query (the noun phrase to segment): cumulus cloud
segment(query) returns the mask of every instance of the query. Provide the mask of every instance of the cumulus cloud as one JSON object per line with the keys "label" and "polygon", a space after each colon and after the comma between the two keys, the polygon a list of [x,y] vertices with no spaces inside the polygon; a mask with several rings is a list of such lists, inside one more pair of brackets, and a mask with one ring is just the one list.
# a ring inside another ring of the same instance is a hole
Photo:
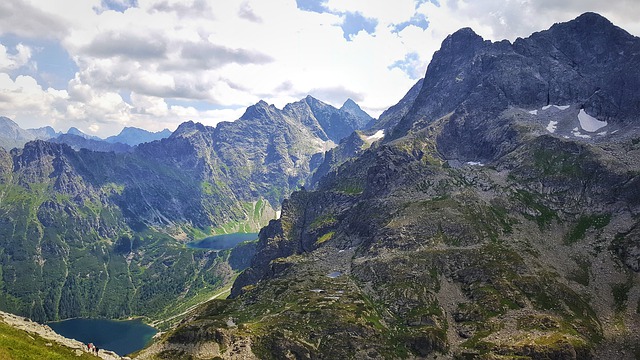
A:
{"label": "cumulus cloud", "polygon": [[182,68],[197,69],[206,69],[217,68],[230,63],[234,63],[242,65],[247,64],[263,64],[274,61],[272,57],[254,50],[240,49],[234,49],[208,42],[201,42],[197,43],[185,43],[182,48],[180,58],[188,62],[185,64],[180,64]]}
{"label": "cumulus cloud", "polygon": [[241,4],[239,9],[238,11],[238,15],[239,17],[253,22],[260,23],[262,22],[262,18],[256,14],[248,1],[246,1]]}
{"label": "cumulus cloud", "polygon": [[175,13],[179,18],[190,17],[196,17],[207,16],[212,13],[212,9],[209,3],[205,0],[182,1],[168,0],[156,1],[158,2],[150,1],[145,1],[146,5],[151,12],[170,12]]}
{"label": "cumulus cloud", "polygon": [[140,60],[141,59],[152,59],[164,57],[167,50],[167,44],[161,39],[151,36],[141,36],[134,33],[127,32],[125,33],[108,31],[108,32],[99,34],[90,44],[86,46],[83,50],[87,55],[102,58],[117,56],[122,56],[128,59]]}
{"label": "cumulus cloud", "polygon": [[0,33],[4,34],[8,33],[26,37],[37,38],[61,38],[67,34],[67,25],[61,17],[55,14],[44,11],[24,0],[4,0],[0,2]]}
{"label": "cumulus cloud", "polygon": [[15,70],[20,68],[28,63],[31,58],[32,54],[31,48],[20,43],[15,48],[15,53],[10,53],[4,45],[0,44],[0,71],[6,71]]}

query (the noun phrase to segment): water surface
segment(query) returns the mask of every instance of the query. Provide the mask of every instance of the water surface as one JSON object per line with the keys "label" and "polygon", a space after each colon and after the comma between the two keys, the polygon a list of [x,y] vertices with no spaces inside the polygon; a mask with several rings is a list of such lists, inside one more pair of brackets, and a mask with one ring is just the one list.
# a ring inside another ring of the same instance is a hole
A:
{"label": "water surface", "polygon": [[122,356],[141,349],[150,341],[157,331],[156,329],[145,324],[140,320],[117,321],[101,319],[93,319],[77,318],[56,322],[52,322],[47,324],[56,332],[68,338],[76,339],[86,344],[91,343],[95,344],[98,348],[113,351]]}
{"label": "water surface", "polygon": [[202,240],[187,243],[187,247],[192,248],[206,249],[213,250],[222,250],[229,249],[234,247],[240,243],[245,241],[254,240],[258,238],[258,233],[234,233],[232,234],[218,235],[206,238]]}

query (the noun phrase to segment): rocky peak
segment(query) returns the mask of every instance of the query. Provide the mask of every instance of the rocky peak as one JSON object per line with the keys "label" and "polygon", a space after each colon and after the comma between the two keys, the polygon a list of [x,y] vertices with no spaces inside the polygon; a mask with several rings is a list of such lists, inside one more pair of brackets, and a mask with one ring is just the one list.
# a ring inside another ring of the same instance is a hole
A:
{"label": "rocky peak", "polygon": [[374,119],[367,113],[363,110],[361,108],[356,102],[350,98],[345,101],[340,110],[350,114],[355,117],[358,121],[357,126],[362,129],[370,127]]}
{"label": "rocky peak", "polygon": [[[489,158],[502,154],[508,149],[487,151],[491,144],[497,144],[495,137],[487,143],[480,141],[480,132],[471,129],[488,129],[494,125],[497,115],[511,106],[531,109],[548,105],[576,103],[589,114],[599,119],[623,124],[633,122],[640,110],[637,91],[640,86],[640,75],[636,70],[640,63],[640,58],[633,55],[640,47],[640,39],[630,35],[599,15],[587,13],[572,21],[554,25],[551,29],[539,32],[511,44],[507,41],[495,42],[484,41],[470,29],[461,29],[445,39],[428,67],[423,87],[412,108],[396,127],[388,140],[403,136],[413,129],[423,129],[444,116],[464,116],[466,120],[450,121],[439,139],[450,143],[453,147],[468,147],[464,153],[485,153]],[[469,109],[477,113],[470,117]],[[462,156],[458,151],[450,156]],[[474,141],[478,147],[469,147]]]}
{"label": "rocky peak", "polygon": [[121,132],[117,135],[111,136],[105,139],[108,143],[119,143],[126,144],[131,146],[135,146],[146,142],[150,142],[155,140],[159,140],[170,136],[172,132],[167,129],[157,132],[152,132],[142,129],[134,127],[124,127]]}
{"label": "rocky peak", "polygon": [[185,138],[190,136],[197,132],[202,132],[206,131],[206,126],[200,123],[195,123],[192,121],[188,121],[179,125],[175,132],[169,137],[174,138],[178,138],[180,137]]}
{"label": "rocky peak", "polygon": [[34,135],[37,139],[42,139],[44,140],[54,138],[61,134],[61,133],[56,132],[51,126],[46,126],[44,127],[36,128],[26,130],[28,131]]}
{"label": "rocky peak", "polygon": [[267,120],[272,119],[277,116],[278,110],[274,105],[270,105],[263,100],[261,100],[257,103],[247,108],[244,114],[240,118],[240,120]]}
{"label": "rocky peak", "polygon": [[70,134],[80,136],[87,139],[99,140],[103,140],[99,138],[100,137],[89,135],[83,132],[77,128],[75,127],[71,127],[67,132],[67,134]]}
{"label": "rocky peak", "polygon": [[[440,49],[437,53],[441,56],[451,55],[455,55],[459,56],[463,54],[467,54],[475,51],[482,46],[484,39],[473,31],[471,28],[466,27],[461,29],[446,37],[442,43]],[[434,59],[437,57],[434,53]]]}
{"label": "rocky peak", "polygon": [[19,140],[29,140],[33,137],[26,131],[20,128],[19,125],[12,120],[6,117],[0,117],[0,136],[14,139]]}

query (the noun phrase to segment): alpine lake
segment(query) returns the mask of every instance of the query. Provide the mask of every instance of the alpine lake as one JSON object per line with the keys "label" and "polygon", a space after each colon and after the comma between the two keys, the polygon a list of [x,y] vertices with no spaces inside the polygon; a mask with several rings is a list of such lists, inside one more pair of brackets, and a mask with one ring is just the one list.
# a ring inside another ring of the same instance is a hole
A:
{"label": "alpine lake", "polygon": [[47,323],[57,334],[80,341],[85,344],[92,343],[100,349],[109,350],[123,356],[141,349],[148,343],[157,332],[155,328],[145,324],[140,319],[119,321],[102,319],[94,319],[78,318],[55,322]]}
{"label": "alpine lake", "polygon": [[[156,333],[157,329],[145,324],[140,319],[118,321],[114,320],[79,318],[47,323],[55,332],[69,338],[75,339],[86,344],[92,343],[101,349],[109,350],[123,356],[139,350],[145,347]],[[187,247],[192,249],[221,250],[230,249],[243,242],[257,239],[258,233],[233,233],[214,236],[188,243]]]}
{"label": "alpine lake", "polygon": [[188,248],[202,249],[213,250],[221,250],[230,249],[243,242],[246,241],[256,240],[258,237],[258,233],[234,233],[230,234],[216,235],[204,239],[187,243]]}

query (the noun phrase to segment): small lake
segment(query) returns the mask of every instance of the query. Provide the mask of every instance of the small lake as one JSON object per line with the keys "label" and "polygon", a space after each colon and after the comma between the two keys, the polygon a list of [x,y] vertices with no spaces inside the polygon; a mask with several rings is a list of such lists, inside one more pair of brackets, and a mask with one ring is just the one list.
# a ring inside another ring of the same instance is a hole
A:
{"label": "small lake", "polygon": [[240,243],[245,241],[256,240],[258,237],[258,233],[234,233],[232,234],[228,234],[218,235],[206,238],[202,240],[187,243],[187,248],[193,248],[213,250],[222,250],[229,249],[234,247]]}
{"label": "small lake", "polygon": [[117,321],[101,319],[88,319],[78,318],[55,322],[47,323],[54,331],[66,337],[78,340],[85,344],[94,343],[98,348],[113,351],[119,355],[124,356],[135,351],[142,349],[152,338],[158,331],[154,328],[145,324],[140,320],[135,320]]}

